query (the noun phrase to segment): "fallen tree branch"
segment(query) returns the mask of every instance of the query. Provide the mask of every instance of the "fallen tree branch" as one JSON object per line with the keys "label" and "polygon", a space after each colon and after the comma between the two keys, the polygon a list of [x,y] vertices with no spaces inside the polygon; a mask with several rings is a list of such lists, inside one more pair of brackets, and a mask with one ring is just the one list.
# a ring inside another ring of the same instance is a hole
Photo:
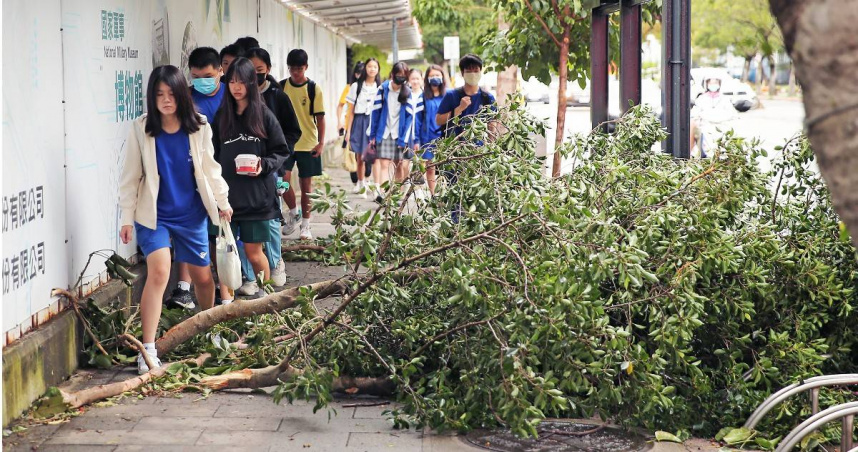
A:
{"label": "fallen tree branch", "polygon": [[320,245],[306,244],[300,244],[296,245],[283,245],[281,248],[281,252],[290,252],[311,251],[315,251],[322,252],[326,251],[326,247]]}
{"label": "fallen tree branch", "polygon": [[88,321],[81,312],[78,305],[78,297],[68,291],[63,289],[56,288],[52,290],[51,296],[62,296],[68,299],[76,315],[81,322],[85,330],[101,353],[109,357],[110,355],[104,348],[98,338],[91,329]]}
{"label": "fallen tree branch", "polygon": [[[119,382],[101,385],[75,392],[69,393],[55,387],[51,388],[47,393],[47,398],[40,401],[36,412],[45,417],[81,407],[106,398],[115,396],[134,389],[155,378],[163,376],[172,363],[168,363],[160,367],[151,369],[148,373]],[[205,353],[198,357],[178,362],[193,363],[200,367],[210,355]]]}
{"label": "fallen tree branch", "polygon": [[207,331],[216,325],[225,321],[257,315],[282,311],[294,307],[302,287],[317,293],[316,298],[321,299],[344,292],[348,289],[349,277],[335,280],[328,280],[308,285],[290,288],[276,293],[270,294],[256,300],[250,300],[218,306],[198,313],[173,327],[156,341],[156,347],[161,354],[166,354],[173,350],[179,345],[199,334]]}
{"label": "fallen tree branch", "polygon": [[430,346],[437,341],[458,331],[471,327],[488,323],[498,318],[507,312],[503,311],[490,318],[478,321],[467,323],[448,330],[433,337],[411,355],[412,358],[419,356]]}
{"label": "fallen tree branch", "polygon": [[[303,370],[289,367],[284,371],[279,371],[278,366],[274,365],[263,369],[245,369],[221,375],[217,375],[203,378],[200,382],[200,386],[215,390],[246,388],[263,388],[277,385],[282,381],[287,381],[295,378],[303,374]],[[392,380],[386,377],[352,377],[344,375],[333,379],[332,391],[353,394],[355,388],[357,393],[380,396],[389,396],[393,394],[396,388]]]}
{"label": "fallen tree branch", "polygon": [[390,402],[388,401],[379,401],[381,402],[367,403],[357,403],[343,404],[342,407],[345,408],[366,407],[385,406],[390,404]]}
{"label": "fallen tree branch", "polygon": [[134,337],[127,333],[118,336],[119,339],[124,341],[138,350],[138,351],[143,358],[148,368],[152,369],[156,368],[149,354],[142,343]]}

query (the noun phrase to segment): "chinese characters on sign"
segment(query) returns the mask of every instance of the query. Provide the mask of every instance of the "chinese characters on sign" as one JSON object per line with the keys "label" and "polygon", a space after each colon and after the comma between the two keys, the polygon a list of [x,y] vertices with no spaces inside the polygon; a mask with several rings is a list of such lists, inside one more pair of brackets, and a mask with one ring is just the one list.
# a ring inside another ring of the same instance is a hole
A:
{"label": "chinese characters on sign", "polygon": [[[29,189],[21,190],[11,196],[4,195],[2,201],[3,214],[2,221],[2,231],[6,233],[23,227],[39,219],[43,219],[45,210],[44,187],[40,185]],[[16,251],[10,256],[3,257],[3,295],[13,290],[20,288],[40,274],[45,274],[45,245],[43,241],[39,243]]]}
{"label": "chinese characters on sign", "polygon": [[143,80],[142,71],[133,72],[129,71],[117,71],[115,84],[116,106],[116,122],[134,119],[143,114],[143,88],[142,84]]}
{"label": "chinese characters on sign", "polygon": [[3,260],[3,294],[6,294],[25,285],[39,275],[45,273],[45,245],[43,241],[17,252],[13,253],[11,257],[5,257]]}
{"label": "chinese characters on sign", "polygon": [[37,186],[29,189],[20,191],[17,195],[9,196],[4,195],[2,201],[3,212],[2,223],[2,230],[4,233],[21,227],[36,220],[36,218],[44,218],[44,190],[43,186]]}
{"label": "chinese characters on sign", "polygon": [[101,10],[102,40],[111,40],[122,41],[125,36],[125,25],[124,14],[120,12]]}

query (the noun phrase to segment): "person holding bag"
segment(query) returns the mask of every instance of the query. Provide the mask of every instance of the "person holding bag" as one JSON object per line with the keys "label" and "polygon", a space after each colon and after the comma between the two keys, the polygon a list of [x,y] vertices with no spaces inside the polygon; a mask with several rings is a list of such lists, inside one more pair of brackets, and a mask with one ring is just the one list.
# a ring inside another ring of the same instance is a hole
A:
{"label": "person holding bag", "polygon": [[[126,158],[120,182],[121,240],[127,245],[135,232],[147,263],[147,277],[142,296],[140,309],[145,351],[155,367],[161,365],[155,346],[155,337],[161,313],[163,296],[170,277],[171,259],[170,248],[174,248],[176,261],[188,263],[198,303],[204,311],[214,305],[214,283],[210,267],[207,218],[216,224],[220,217],[231,220],[232,212],[228,197],[228,186],[213,155],[212,130],[205,117],[195,112],[189,87],[181,71],[175,66],[167,65],[155,68],[149,78],[147,92],[147,113],[133,121],[127,142]],[[139,374],[145,374],[151,370],[140,353],[137,359]]]}
{"label": "person holding bag", "polygon": [[[255,276],[262,273],[264,282],[271,278],[271,266],[263,250],[264,244],[272,239],[271,221],[281,217],[275,174],[282,167],[289,154],[289,146],[275,114],[267,108],[259,91],[257,73],[251,61],[240,56],[231,64],[227,74],[228,90],[213,123],[214,157],[221,164],[223,177],[229,185],[229,200],[235,211],[231,224],[232,231],[244,245],[244,250],[251,265]],[[227,288],[221,285],[222,303],[227,304],[233,301]],[[251,291],[258,293],[260,289],[255,281],[250,281]]]}

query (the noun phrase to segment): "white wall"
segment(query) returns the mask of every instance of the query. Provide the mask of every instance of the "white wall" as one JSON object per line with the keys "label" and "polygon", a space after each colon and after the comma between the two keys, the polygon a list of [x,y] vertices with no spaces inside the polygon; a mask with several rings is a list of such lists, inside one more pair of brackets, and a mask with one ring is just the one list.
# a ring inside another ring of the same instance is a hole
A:
{"label": "white wall", "polygon": [[[326,110],[334,112],[338,93],[345,84],[346,44],[343,38],[291,12],[276,0],[261,0],[259,19],[255,0],[3,0],[3,184],[3,329],[20,333],[30,327],[32,315],[51,306],[50,288],[73,285],[92,250],[113,249],[128,257],[136,250],[119,242],[118,184],[130,121],[145,109],[146,83],[154,65],[170,63],[187,71],[187,54],[198,45],[220,48],[241,36],[254,36],[271,53],[275,78],[286,77],[285,57],[290,49],[302,47],[310,54],[309,75],[324,89]],[[43,213],[25,224],[12,223],[7,204],[22,191],[37,193],[37,187],[42,187]],[[36,267],[28,266],[28,279],[12,279],[12,262],[24,249],[44,252]],[[84,294],[104,280],[102,260],[94,260],[84,278]],[[334,130],[332,113],[328,130]]]}

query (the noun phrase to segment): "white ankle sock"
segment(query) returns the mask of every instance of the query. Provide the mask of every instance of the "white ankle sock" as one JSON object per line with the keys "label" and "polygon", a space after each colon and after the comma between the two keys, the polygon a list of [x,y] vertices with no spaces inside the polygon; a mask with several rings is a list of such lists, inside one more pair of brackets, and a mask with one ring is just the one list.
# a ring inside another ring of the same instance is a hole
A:
{"label": "white ankle sock", "polygon": [[149,354],[157,357],[157,351],[155,347],[155,343],[145,343],[143,344],[145,349]]}
{"label": "white ankle sock", "polygon": [[301,223],[301,227],[304,228],[309,227],[309,219],[305,218],[303,218]]}
{"label": "white ankle sock", "polygon": [[294,216],[298,214],[298,209],[297,207],[295,208],[290,209],[290,213]]}
{"label": "white ankle sock", "polygon": [[184,291],[189,291],[191,287],[191,285],[189,282],[183,281],[179,281],[178,284],[178,288]]}

